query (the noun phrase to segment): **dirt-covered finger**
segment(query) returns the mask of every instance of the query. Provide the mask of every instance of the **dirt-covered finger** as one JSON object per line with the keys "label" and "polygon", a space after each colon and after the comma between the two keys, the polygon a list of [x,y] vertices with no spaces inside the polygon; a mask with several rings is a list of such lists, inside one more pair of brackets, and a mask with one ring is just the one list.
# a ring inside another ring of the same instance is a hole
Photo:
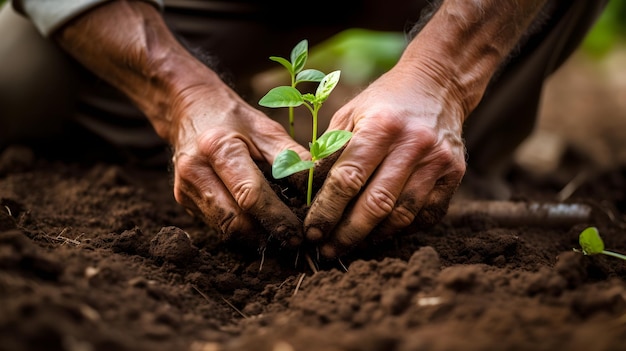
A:
{"label": "dirt-covered finger", "polygon": [[460,176],[456,174],[453,174],[439,179],[432,191],[429,195],[427,200],[422,208],[415,218],[414,223],[417,227],[428,227],[440,222],[447,212],[451,200],[460,183]]}
{"label": "dirt-covered finger", "polygon": [[338,159],[331,168],[325,181],[314,200],[305,220],[305,229],[308,240],[318,241],[323,239],[332,232],[341,219],[350,202],[359,194],[387,153],[392,142],[392,138],[379,138],[368,132],[355,135],[344,149]]}
{"label": "dirt-covered finger", "polygon": [[289,245],[294,246],[299,245],[303,238],[301,222],[285,203],[280,200],[250,156],[248,148],[242,140],[231,139],[226,142],[211,143],[209,149],[209,160],[213,168],[236,203],[243,211],[256,219],[267,232],[269,236],[280,241],[281,245]]}
{"label": "dirt-covered finger", "polygon": [[206,164],[190,156],[182,155],[177,158],[175,166],[174,194],[176,199],[180,204],[201,216],[206,223],[219,230],[223,238],[227,240],[242,233],[249,231],[255,227],[253,219],[241,210],[215,172]]}

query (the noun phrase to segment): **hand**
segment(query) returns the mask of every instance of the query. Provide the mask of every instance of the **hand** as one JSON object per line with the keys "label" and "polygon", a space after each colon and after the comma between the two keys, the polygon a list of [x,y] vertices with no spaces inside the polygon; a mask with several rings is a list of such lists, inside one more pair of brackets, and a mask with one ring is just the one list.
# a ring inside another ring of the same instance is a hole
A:
{"label": "hand", "polygon": [[[158,135],[174,147],[174,195],[178,202],[202,216],[207,223],[221,231],[225,238],[247,239],[241,235],[259,234],[259,229],[282,244],[298,245],[303,238],[301,222],[274,193],[255,162],[270,163],[280,151],[289,147],[307,158],[308,152],[289,137],[281,126],[247,104],[219,78],[217,74],[194,57],[175,39],[156,8],[144,2],[111,2],[95,8],[76,18],[57,33],[56,39],[63,48],[95,73],[125,93],[147,116]],[[252,245],[260,244],[261,238],[252,238]]]}
{"label": "hand", "polygon": [[[172,112],[173,129],[169,139],[174,147],[174,192],[176,200],[184,206],[201,215],[206,222],[220,230],[225,238],[234,238],[239,241],[247,240],[250,234],[259,233],[259,224],[270,237],[290,246],[297,246],[303,238],[301,222],[277,196],[272,189],[255,162],[270,164],[279,152],[288,148],[300,153],[301,157],[307,157],[307,151],[288,136],[283,127],[246,103],[224,84],[221,89],[197,87],[184,91],[184,95],[174,100]],[[253,245],[258,244],[259,238],[253,238]]]}
{"label": "hand", "polygon": [[337,112],[330,121],[329,130],[340,129],[353,131],[353,137],[329,172],[327,179],[314,200],[304,223],[307,239],[319,243],[321,255],[328,257],[334,257],[345,252],[363,240],[374,230],[377,239],[386,238],[412,223],[433,224],[440,220],[446,212],[450,200],[465,172],[465,152],[461,137],[464,108],[445,93],[438,82],[432,79],[432,75],[396,66],[376,81]]}

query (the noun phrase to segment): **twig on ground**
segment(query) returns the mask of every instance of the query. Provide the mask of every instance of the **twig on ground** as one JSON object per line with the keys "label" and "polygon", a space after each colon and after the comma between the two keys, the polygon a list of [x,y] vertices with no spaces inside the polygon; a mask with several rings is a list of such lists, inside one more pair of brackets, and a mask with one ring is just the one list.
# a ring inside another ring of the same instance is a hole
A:
{"label": "twig on ground", "polygon": [[295,296],[298,292],[301,285],[306,275],[306,273],[302,273],[299,278],[294,291],[292,295],[293,296]]}
{"label": "twig on ground", "polygon": [[281,285],[280,283],[278,287],[280,289],[281,287],[289,281],[291,277],[286,278],[282,283],[281,281]]}
{"label": "twig on ground", "polygon": [[294,262],[294,268],[297,268],[299,260],[300,254],[300,250],[297,250],[296,255]]}
{"label": "twig on ground", "polygon": [[247,319],[250,317],[248,316],[240,310],[225,298],[223,297],[221,297],[224,302],[228,305],[240,315],[244,318]]}
{"label": "twig on ground", "polygon": [[339,263],[346,273],[347,271],[348,273],[348,269],[344,264],[340,258],[337,259]]}
{"label": "twig on ground", "polygon": [[460,224],[470,216],[481,214],[485,215],[498,224],[505,226],[517,226],[521,225],[532,226],[567,227],[580,223],[588,222],[591,218],[592,208],[588,205],[580,203],[556,203],[501,201],[458,201],[450,204],[447,214],[445,218],[453,224]]}
{"label": "twig on ground", "polygon": [[69,230],[69,227],[65,227],[56,237],[50,237],[55,240],[62,242],[61,245],[66,245],[64,244],[70,243],[76,246],[82,245],[81,244],[81,242],[77,240],[82,237],[84,234],[79,235],[79,236],[74,239],[69,238],[63,235]]}
{"label": "twig on ground", "polygon": [[574,177],[569,183],[565,185],[557,195],[556,198],[559,201],[564,201],[568,199],[577,189],[589,179],[589,173],[583,170]]}
{"label": "twig on ground", "polygon": [[266,247],[263,247],[262,251],[261,252],[261,259],[259,268],[259,272],[261,272],[264,264],[265,258]]}
{"label": "twig on ground", "polygon": [[[226,299],[222,296],[220,296],[223,301],[245,319],[248,319],[249,317]],[[206,294],[201,291],[197,286],[193,285],[191,285],[192,288],[206,300],[209,302],[211,301]]]}

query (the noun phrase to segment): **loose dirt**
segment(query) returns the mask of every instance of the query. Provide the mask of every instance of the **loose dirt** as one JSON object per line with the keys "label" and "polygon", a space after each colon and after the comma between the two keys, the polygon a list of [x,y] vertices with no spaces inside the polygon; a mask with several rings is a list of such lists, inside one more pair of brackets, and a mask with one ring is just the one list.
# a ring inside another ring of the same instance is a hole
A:
{"label": "loose dirt", "polygon": [[[303,257],[278,250],[245,250],[219,241],[217,234],[184,211],[174,200],[167,168],[145,168],[124,164],[61,161],[42,157],[28,149],[13,147],[0,155],[0,350],[142,351],[177,350],[203,351],[216,350],[357,350],[361,351],[450,350],[623,350],[626,339],[626,262],[606,256],[585,256],[571,250],[578,246],[578,232],[590,224],[599,228],[608,249],[625,252],[626,167],[605,167],[586,179],[565,202],[587,204],[594,210],[587,222],[569,226],[505,226],[482,214],[455,223],[445,220],[430,229],[408,230],[394,240],[321,265],[314,274]],[[517,167],[508,177],[517,201],[553,201],[564,184],[562,174],[538,177]]]}

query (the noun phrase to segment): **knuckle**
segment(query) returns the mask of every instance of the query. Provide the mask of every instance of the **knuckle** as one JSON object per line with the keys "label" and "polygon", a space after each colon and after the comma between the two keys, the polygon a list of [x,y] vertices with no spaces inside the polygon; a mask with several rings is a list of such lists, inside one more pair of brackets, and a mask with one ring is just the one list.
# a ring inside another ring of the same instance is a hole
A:
{"label": "knuckle", "polygon": [[195,163],[196,163],[193,157],[184,153],[179,154],[176,159],[175,170],[176,176],[182,179],[186,179],[190,178],[193,173],[195,168],[196,168]]}
{"label": "knuckle", "polygon": [[217,126],[212,128],[210,132],[203,133],[199,136],[197,141],[200,148],[204,150],[207,149],[211,149],[216,146],[222,144],[227,138],[229,132],[227,128]]}
{"label": "knuckle", "polygon": [[329,188],[334,192],[332,193],[340,196],[352,198],[354,196],[360,191],[365,183],[366,179],[365,171],[357,164],[345,164],[332,169],[329,173],[328,182]]}
{"label": "knuckle", "polygon": [[446,168],[450,167],[454,164],[456,159],[455,155],[452,150],[451,150],[447,148],[441,148],[437,154],[437,161],[442,167],[446,167]]}
{"label": "knuckle", "polygon": [[466,167],[467,167],[465,162],[456,162],[453,167],[453,169],[451,172],[452,175],[460,180],[462,178],[466,171]]}
{"label": "knuckle", "polygon": [[391,213],[395,205],[396,199],[390,192],[383,189],[378,188],[366,193],[365,196],[364,207],[368,212],[369,214],[378,219],[386,217],[390,213]]}
{"label": "knuckle", "polygon": [[231,211],[224,211],[221,215],[218,221],[217,225],[226,238],[232,237],[235,234],[242,230],[242,222],[241,215],[237,215],[237,214]]}
{"label": "knuckle", "polygon": [[371,125],[373,131],[378,130],[384,131],[386,134],[393,135],[400,135],[403,131],[404,126],[403,125],[401,118],[394,114],[390,114],[382,112],[384,113],[377,114],[375,120],[371,121],[375,123],[375,128]]}
{"label": "knuckle", "polygon": [[434,147],[438,144],[439,140],[438,136],[435,130],[432,129],[425,126],[417,126],[411,134],[414,136],[414,139],[417,144],[417,148],[424,149],[429,149]]}
{"label": "knuckle", "polygon": [[223,127],[217,127],[210,132],[202,135],[198,140],[198,148],[203,155],[207,156],[211,163],[217,163],[226,161],[232,159],[233,156],[239,153],[240,143],[234,141],[239,140],[232,132],[231,130]]}
{"label": "knuckle", "polygon": [[250,179],[246,179],[239,182],[233,186],[232,190],[232,194],[239,207],[244,211],[248,211],[256,206],[259,202],[260,197],[262,192],[261,185]]}
{"label": "knuckle", "polygon": [[415,213],[403,205],[400,205],[395,208],[390,215],[390,221],[395,227],[399,228],[403,228],[409,226],[414,221],[416,216]]}

